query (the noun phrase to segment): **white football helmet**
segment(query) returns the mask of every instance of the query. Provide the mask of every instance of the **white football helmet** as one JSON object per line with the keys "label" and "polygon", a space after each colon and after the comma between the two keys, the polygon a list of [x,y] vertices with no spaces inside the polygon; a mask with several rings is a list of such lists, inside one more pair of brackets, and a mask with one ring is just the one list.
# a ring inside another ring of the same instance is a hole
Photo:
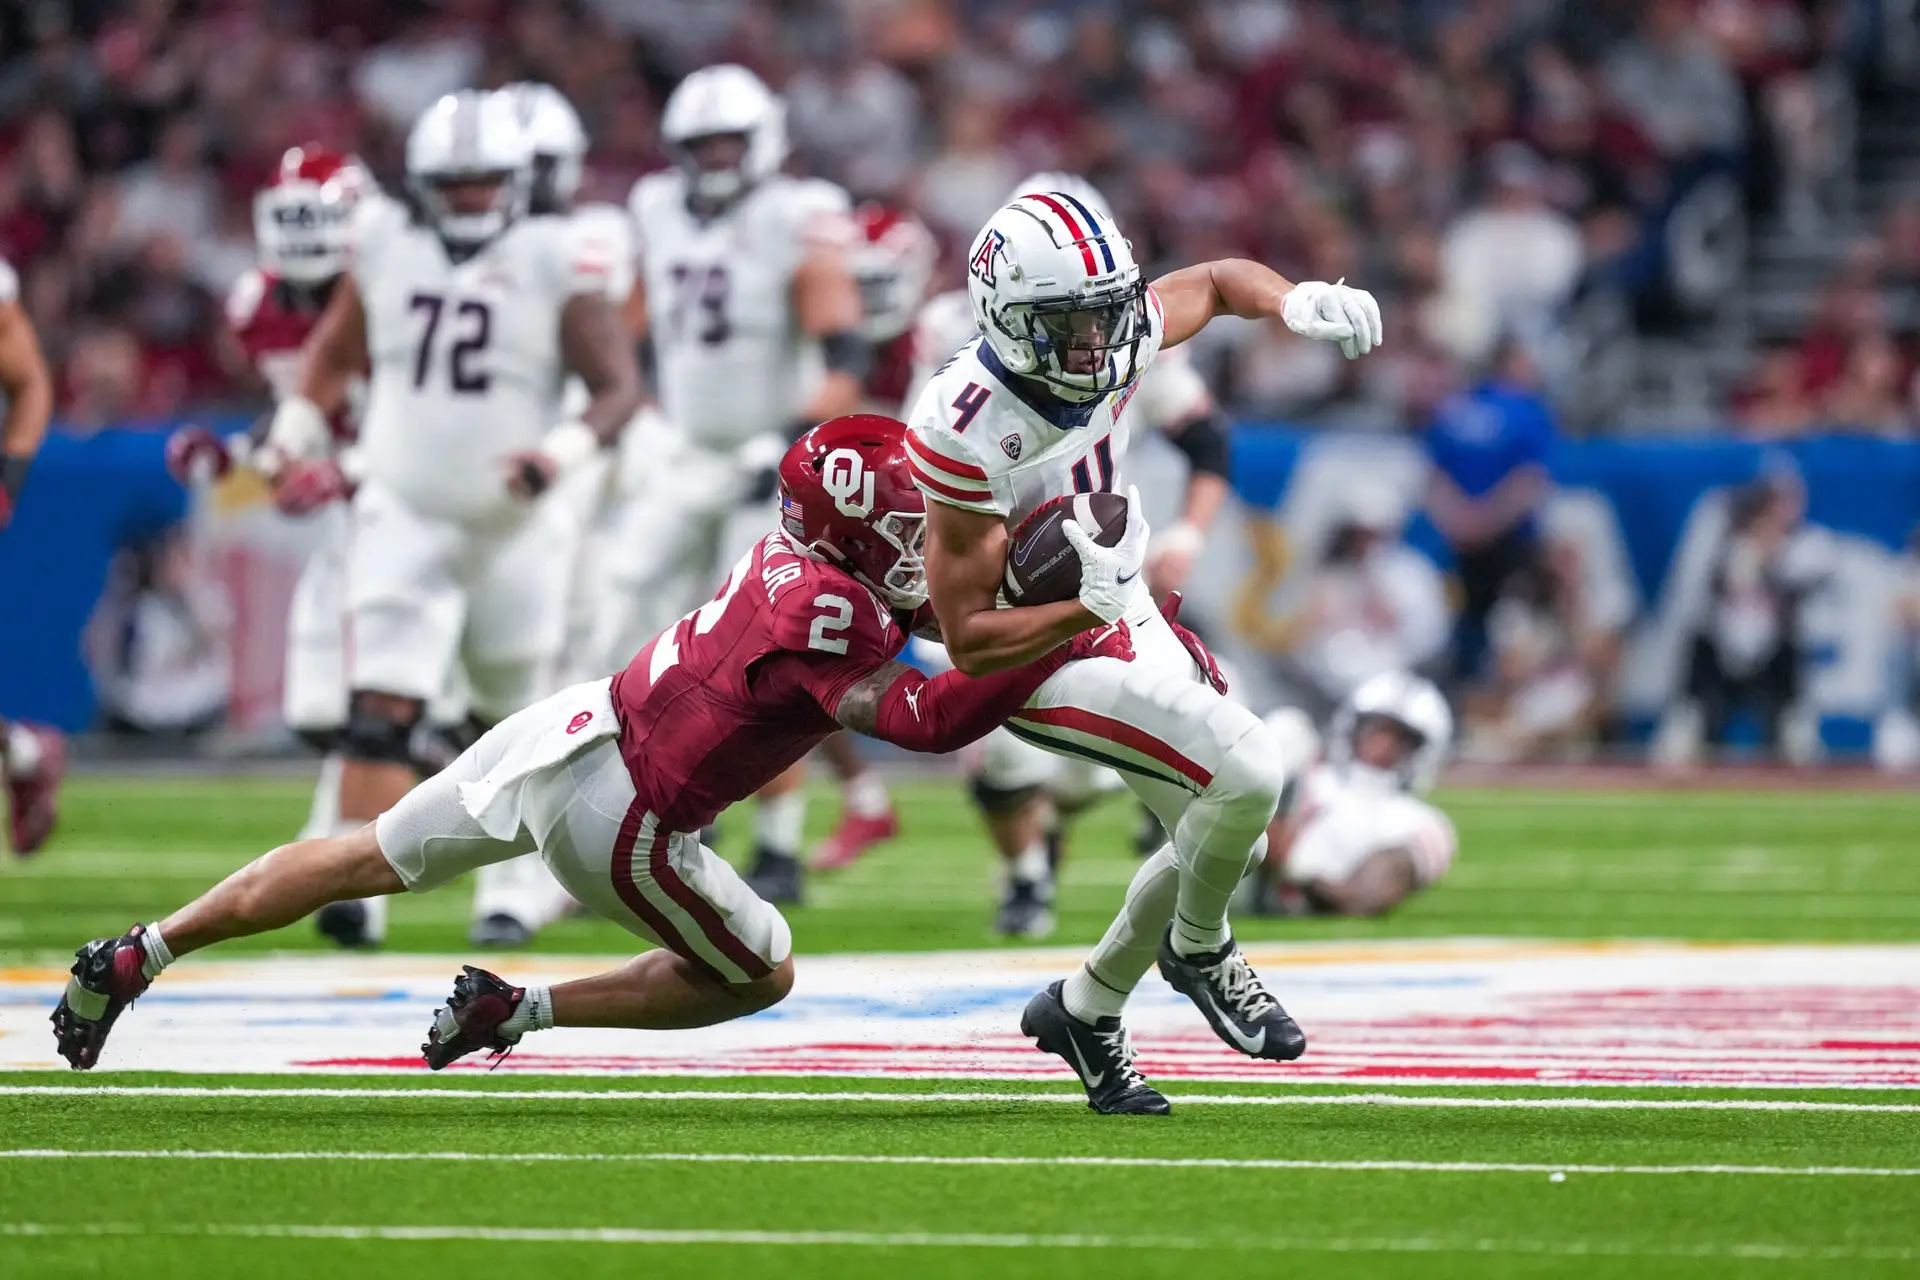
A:
{"label": "white football helmet", "polygon": [[[667,99],[660,132],[676,163],[687,173],[691,193],[702,202],[724,206],[778,171],[788,153],[784,104],[752,71],[735,64],[718,64],[687,75]],[[702,168],[691,147],[699,139],[735,133],[746,138],[746,151],[737,165],[716,169]]]}
{"label": "white football helmet", "polygon": [[1070,196],[1089,209],[1104,222],[1111,220],[1111,204],[1092,183],[1077,175],[1060,171],[1043,171],[1029,176],[1017,185],[1007,199],[1011,201],[1028,192],[1049,192]]}
{"label": "white football helmet", "polygon": [[1351,771],[1372,770],[1352,757],[1355,735],[1364,720],[1374,717],[1385,718],[1406,730],[1417,742],[1390,771],[1395,786],[1422,795],[1433,786],[1450,749],[1453,733],[1453,717],[1442,693],[1428,680],[1408,673],[1390,672],[1372,677],[1361,684],[1336,713],[1329,735],[1327,758],[1330,764]]}
{"label": "white football helmet", "polygon": [[530,144],[534,166],[531,206],[534,213],[560,212],[572,206],[582,181],[584,159],[590,144],[578,114],[561,91],[543,82],[523,81],[504,86],[498,92],[509,100]]}
{"label": "white football helmet", "polygon": [[[527,132],[523,129],[511,100],[501,94],[464,90],[441,97],[415,124],[406,142],[407,181],[428,220],[448,245],[470,251],[491,241],[527,212],[530,196],[532,150]],[[448,198],[446,187],[493,186],[493,195],[483,208],[464,208]]]}
{"label": "white football helmet", "polygon": [[976,323],[999,362],[1012,374],[1043,382],[1054,395],[1069,402],[1095,399],[1131,382],[1141,372],[1139,349],[1162,323],[1129,246],[1109,216],[1067,191],[1026,191],[991,217],[970,248],[968,290]]}

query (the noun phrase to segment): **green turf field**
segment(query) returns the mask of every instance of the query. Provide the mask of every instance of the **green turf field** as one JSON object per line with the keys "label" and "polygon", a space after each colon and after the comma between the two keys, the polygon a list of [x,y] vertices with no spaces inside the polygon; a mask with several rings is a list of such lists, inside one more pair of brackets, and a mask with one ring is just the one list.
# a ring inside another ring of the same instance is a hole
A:
{"label": "green turf field", "polygon": [[[723,1078],[197,1076],[0,1074],[0,1278],[143,1272],[160,1276],[407,1276],[458,1269],[664,1276],[1205,1276],[1252,1269],[1348,1276],[1920,1276],[1920,1094],[1880,1090],[1455,1089],[1172,1083],[1169,1119],[1105,1119],[1086,1113],[1070,1083]],[[1440,887],[1386,922],[1245,923],[1250,939],[1488,935],[1912,943],[1920,931],[1919,799],[1895,794],[1532,793],[1510,789],[1443,796],[1461,831],[1462,861]],[[42,859],[0,872],[0,965],[50,962],[86,938],[159,914],[298,824],[304,791],[279,783],[80,780],[60,836]],[[798,952],[988,947],[993,884],[984,849],[956,788],[926,782],[901,788],[906,836],[864,863],[815,885],[812,905],[792,913]],[[1057,940],[1087,942],[1101,930],[1131,871],[1129,813],[1114,805],[1075,832]],[[467,897],[455,891],[397,904],[393,944],[442,954],[462,951]],[[570,921],[541,941],[544,949],[611,953],[628,945],[612,926]],[[262,947],[308,947],[304,929],[261,942]]]}

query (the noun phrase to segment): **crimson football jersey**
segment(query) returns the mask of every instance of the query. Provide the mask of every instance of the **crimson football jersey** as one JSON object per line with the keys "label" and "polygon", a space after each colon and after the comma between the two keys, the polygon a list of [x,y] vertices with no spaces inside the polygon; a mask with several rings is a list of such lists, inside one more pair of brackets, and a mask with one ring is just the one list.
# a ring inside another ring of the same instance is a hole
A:
{"label": "crimson football jersey", "polygon": [[738,561],[717,596],[652,640],[612,682],[612,698],[621,726],[620,747],[639,797],[671,831],[697,831],[728,806],[758,791],[840,727],[831,713],[851,686],[900,652],[908,638],[899,620],[874,592],[840,568],[802,555],[775,532]]}
{"label": "crimson football jersey", "polygon": [[[309,291],[296,289],[272,273],[256,267],[245,272],[230,289],[225,306],[229,328],[245,355],[278,400],[292,393],[298,372],[300,350],[319,320],[325,300]],[[337,444],[351,443],[355,435],[351,415],[343,409],[329,420]],[[361,399],[359,390],[349,400]]]}

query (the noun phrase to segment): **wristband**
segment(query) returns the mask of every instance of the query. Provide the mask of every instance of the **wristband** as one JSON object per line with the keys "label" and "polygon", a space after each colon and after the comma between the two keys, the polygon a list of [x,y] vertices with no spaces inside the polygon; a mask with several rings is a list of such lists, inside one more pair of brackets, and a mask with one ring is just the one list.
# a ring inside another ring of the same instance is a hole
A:
{"label": "wristband", "polygon": [[8,506],[16,505],[33,461],[32,455],[7,454],[0,457],[0,489],[3,493]]}
{"label": "wristband", "polygon": [[540,448],[541,453],[552,463],[557,476],[565,475],[591,460],[600,452],[601,444],[598,435],[582,421],[574,420],[555,427],[544,436]]}

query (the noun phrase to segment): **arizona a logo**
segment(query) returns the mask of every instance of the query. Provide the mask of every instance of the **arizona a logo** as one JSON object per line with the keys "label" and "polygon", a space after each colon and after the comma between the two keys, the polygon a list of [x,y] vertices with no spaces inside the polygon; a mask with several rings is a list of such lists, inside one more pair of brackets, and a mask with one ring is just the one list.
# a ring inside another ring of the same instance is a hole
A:
{"label": "arizona a logo", "polygon": [[1004,255],[1004,235],[997,230],[989,230],[983,236],[971,260],[970,271],[990,287],[997,286],[995,259]]}

